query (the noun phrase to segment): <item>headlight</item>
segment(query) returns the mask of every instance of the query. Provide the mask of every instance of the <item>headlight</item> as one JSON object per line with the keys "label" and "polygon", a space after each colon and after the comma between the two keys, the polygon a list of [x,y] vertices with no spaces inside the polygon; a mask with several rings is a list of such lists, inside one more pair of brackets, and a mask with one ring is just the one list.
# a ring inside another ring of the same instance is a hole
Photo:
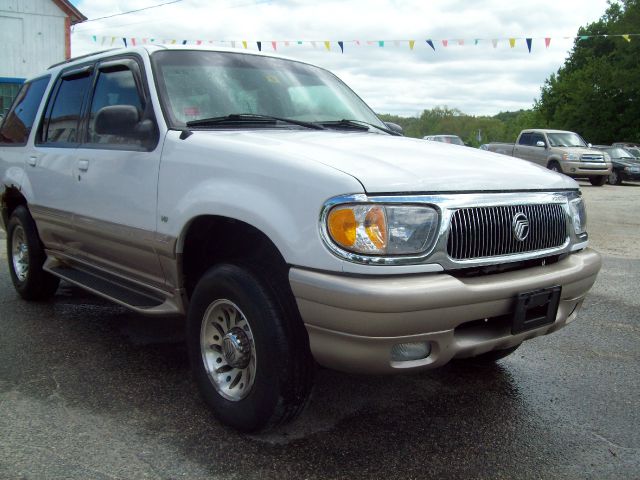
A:
{"label": "headlight", "polygon": [[576,235],[581,235],[586,232],[587,218],[585,204],[582,198],[577,198],[569,200],[569,207],[572,221],[573,225]]}
{"label": "headlight", "polygon": [[564,153],[562,156],[563,160],[576,161],[580,160],[579,159],[579,157],[577,154],[573,153]]}
{"label": "headlight", "polygon": [[338,205],[329,212],[327,218],[327,230],[332,241],[340,247],[351,252],[369,255],[406,255],[422,253],[431,247],[436,237],[439,223],[439,216],[437,210],[427,206],[359,204]]}

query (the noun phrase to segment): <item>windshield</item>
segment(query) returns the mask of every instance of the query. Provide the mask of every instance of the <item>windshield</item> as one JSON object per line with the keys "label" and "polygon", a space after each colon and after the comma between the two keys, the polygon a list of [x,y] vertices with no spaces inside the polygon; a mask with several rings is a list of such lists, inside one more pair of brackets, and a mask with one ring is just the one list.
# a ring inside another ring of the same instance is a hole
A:
{"label": "windshield", "polygon": [[236,114],[250,114],[265,115],[309,122],[324,122],[339,121],[344,119],[361,121],[385,127],[375,114],[361,99],[333,74],[322,69],[298,62],[254,55],[223,52],[174,50],[155,52],[152,57],[154,70],[162,102],[169,121],[175,127],[184,127],[187,122]]}
{"label": "windshield", "polygon": [[457,136],[453,135],[454,136],[443,136],[438,139],[441,142],[464,146],[464,142]]}
{"label": "windshield", "polygon": [[572,132],[556,132],[554,133],[547,133],[548,138],[551,146],[556,147],[587,147],[586,142],[578,135]]}
{"label": "windshield", "polygon": [[633,158],[632,154],[626,150],[622,148],[610,148],[612,149],[607,149],[606,152],[613,158]]}
{"label": "windshield", "polygon": [[625,149],[626,151],[637,158],[640,158],[640,149],[638,148],[633,147],[629,147]]}

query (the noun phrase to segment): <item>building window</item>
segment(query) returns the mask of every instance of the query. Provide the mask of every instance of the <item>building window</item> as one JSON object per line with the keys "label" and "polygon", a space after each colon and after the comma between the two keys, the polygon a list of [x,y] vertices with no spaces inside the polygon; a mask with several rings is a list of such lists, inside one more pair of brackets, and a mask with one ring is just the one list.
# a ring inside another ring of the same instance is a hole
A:
{"label": "building window", "polygon": [[4,117],[7,113],[13,101],[21,87],[24,79],[0,78],[0,116]]}

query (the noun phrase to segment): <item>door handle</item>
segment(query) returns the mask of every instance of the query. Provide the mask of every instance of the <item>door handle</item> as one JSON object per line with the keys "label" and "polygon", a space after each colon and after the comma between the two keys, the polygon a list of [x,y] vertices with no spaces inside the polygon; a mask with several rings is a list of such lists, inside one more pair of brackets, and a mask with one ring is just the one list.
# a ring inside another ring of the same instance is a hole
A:
{"label": "door handle", "polygon": [[28,165],[35,167],[37,166],[37,159],[39,159],[35,156],[29,156],[27,160]]}
{"label": "door handle", "polygon": [[78,161],[78,169],[85,172],[88,170],[89,166],[89,161],[85,159],[83,159]]}

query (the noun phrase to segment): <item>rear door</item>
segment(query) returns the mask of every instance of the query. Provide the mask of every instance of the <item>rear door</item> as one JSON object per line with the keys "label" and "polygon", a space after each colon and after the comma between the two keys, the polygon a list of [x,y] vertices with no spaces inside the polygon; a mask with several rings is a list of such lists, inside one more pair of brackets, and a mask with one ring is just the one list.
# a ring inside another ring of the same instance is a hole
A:
{"label": "rear door", "polygon": [[[81,259],[97,267],[155,286],[161,286],[165,280],[153,245],[156,227],[157,185],[161,151],[153,109],[150,101],[141,58],[128,56],[106,60],[97,64],[84,127],[83,140],[78,149],[74,167],[77,197],[75,205],[75,226],[79,243],[78,254]],[[138,112],[140,121],[154,124],[155,134],[137,134],[136,130],[120,135],[99,134],[96,129],[96,118],[102,109],[119,105],[133,106]]]}
{"label": "rear door", "polygon": [[69,252],[78,247],[73,228],[73,214],[77,201],[76,197],[74,168],[79,141],[80,121],[90,88],[93,64],[77,67],[73,67],[62,72],[52,89],[34,141],[34,146],[27,156],[26,174],[32,193],[32,199],[29,207],[38,227],[39,233],[46,247],[53,250]]}
{"label": "rear door", "polygon": [[523,159],[531,161],[533,160],[531,143],[532,139],[532,132],[523,132],[518,139],[516,144],[514,145],[513,156]]}

